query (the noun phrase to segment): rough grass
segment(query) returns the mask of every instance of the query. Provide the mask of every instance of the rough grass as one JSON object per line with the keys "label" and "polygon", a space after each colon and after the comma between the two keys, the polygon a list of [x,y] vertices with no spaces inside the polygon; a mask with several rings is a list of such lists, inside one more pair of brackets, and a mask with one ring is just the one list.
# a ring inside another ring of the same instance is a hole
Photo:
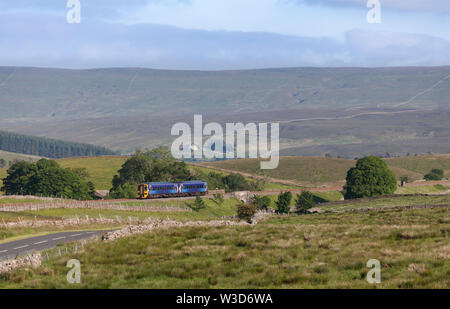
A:
{"label": "rough grass", "polygon": [[12,161],[15,160],[22,160],[32,162],[39,160],[42,157],[37,156],[24,154],[18,153],[9,152],[1,150],[0,151],[0,159],[4,159],[7,163]]}
{"label": "rough grass", "polygon": [[445,192],[450,189],[450,187],[438,184],[439,185],[419,186],[414,186],[398,187],[398,188],[395,193],[398,194],[440,194]]}
{"label": "rough grass", "polygon": [[[449,209],[422,209],[412,210],[365,213],[317,214],[313,215],[276,217],[255,226],[241,227],[195,228],[177,228],[165,230],[157,230],[108,243],[95,243],[87,246],[82,253],[66,255],[46,262],[37,269],[19,270],[0,276],[0,288],[192,288],[406,288],[448,288],[450,281],[450,247],[448,239],[450,228]],[[67,261],[73,258],[80,260],[82,273],[81,285],[71,285],[66,282]],[[375,286],[366,282],[366,275],[369,270],[365,265],[369,259],[378,259],[381,263],[381,283]]]}
{"label": "rough grass", "polygon": [[[270,177],[285,180],[291,180],[303,184],[309,183],[316,184],[343,182],[349,169],[355,165],[356,161],[347,159],[330,158],[322,157],[280,157],[280,162],[277,169],[265,171],[266,175]],[[445,170],[445,177],[450,177],[450,155],[431,155],[427,156],[414,156],[384,159],[390,168],[395,174],[398,179],[403,176],[407,176],[410,180],[419,180],[433,168],[440,168]],[[238,160],[232,160],[203,163],[204,165],[223,169],[255,175],[259,175],[261,171],[258,159],[240,159]]]}
{"label": "rough grass", "polygon": [[93,182],[97,190],[109,190],[112,186],[112,180],[127,158],[118,156],[117,157],[111,156],[106,156],[102,157],[91,157],[75,158],[61,159],[56,161],[63,167],[66,168],[85,168],[89,171],[89,176],[88,180]]}
{"label": "rough grass", "polygon": [[432,168],[443,169],[445,172],[444,177],[450,177],[450,154],[444,155],[417,156],[415,156],[396,158],[390,158],[385,160],[390,166],[394,166],[413,171],[421,174],[425,174],[431,171]]}
{"label": "rough grass", "polygon": [[408,206],[431,205],[450,205],[450,195],[437,195],[427,196],[413,195],[411,196],[390,196],[375,198],[358,199],[332,203],[326,203],[318,205],[317,208],[324,211],[340,211],[353,209],[372,208],[378,208],[398,206]]}
{"label": "rough grass", "polygon": [[[317,157],[280,157],[279,165],[276,169],[264,171],[266,176],[279,179],[295,181],[301,183],[324,183],[335,182],[344,180],[348,169],[355,165],[355,160]],[[240,159],[236,160],[231,160],[206,163],[204,164],[211,167],[216,167],[234,171],[257,175],[261,172],[259,159]]]}

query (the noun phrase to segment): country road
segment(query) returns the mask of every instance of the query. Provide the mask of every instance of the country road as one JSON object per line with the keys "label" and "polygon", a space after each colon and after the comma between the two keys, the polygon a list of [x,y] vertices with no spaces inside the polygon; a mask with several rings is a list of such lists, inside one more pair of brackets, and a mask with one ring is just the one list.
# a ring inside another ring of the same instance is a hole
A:
{"label": "country road", "polygon": [[89,238],[95,235],[100,235],[110,230],[103,230],[101,231],[91,231],[69,232],[63,232],[41,236],[18,240],[0,244],[0,260],[4,260],[9,258],[13,258],[30,253],[34,251],[39,251],[55,247],[59,244],[71,242]]}

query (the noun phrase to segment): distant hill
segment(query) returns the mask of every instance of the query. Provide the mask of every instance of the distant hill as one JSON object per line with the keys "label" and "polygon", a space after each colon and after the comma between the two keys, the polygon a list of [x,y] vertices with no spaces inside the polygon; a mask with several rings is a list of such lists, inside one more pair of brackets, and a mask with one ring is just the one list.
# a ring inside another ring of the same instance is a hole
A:
{"label": "distant hill", "polygon": [[36,156],[52,158],[77,157],[82,156],[94,156],[115,154],[115,152],[102,147],[86,144],[69,142],[20,134],[4,131],[0,131],[0,150],[17,153]]}
{"label": "distant hill", "polygon": [[[390,107],[404,103],[417,94],[419,90],[432,86],[450,73],[450,67],[371,68],[314,68],[270,69],[234,71],[180,71],[127,68],[79,70],[33,68],[19,67],[0,67],[0,119],[9,120],[81,119],[153,114],[163,115],[200,112],[204,113],[225,112],[247,112],[288,109],[308,107],[333,109],[355,107]],[[407,106],[422,108],[424,103],[429,107],[448,106],[448,89],[444,84],[410,102]]]}
{"label": "distant hill", "polygon": [[279,121],[283,155],[322,156],[327,153],[352,158],[370,154],[402,154],[450,153],[450,66],[440,67],[368,68],[296,68],[229,71],[178,71],[129,68],[78,70],[13,67],[0,67],[0,129],[28,134],[97,145],[126,153],[134,151],[136,147],[149,148],[163,144],[170,144],[174,139],[170,134],[171,127],[177,122],[192,122],[194,114],[201,113],[208,122],[246,122]]}

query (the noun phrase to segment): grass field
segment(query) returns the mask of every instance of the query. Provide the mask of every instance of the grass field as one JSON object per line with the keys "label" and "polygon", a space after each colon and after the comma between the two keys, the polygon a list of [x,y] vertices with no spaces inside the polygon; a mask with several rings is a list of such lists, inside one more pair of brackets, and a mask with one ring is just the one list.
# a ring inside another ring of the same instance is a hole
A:
{"label": "grass field", "polygon": [[[37,269],[18,270],[0,276],[0,288],[212,288],[448,288],[450,281],[450,248],[448,240],[450,229],[450,214],[448,209],[422,209],[413,210],[361,213],[321,214],[302,216],[288,216],[276,217],[255,226],[242,227],[196,228],[176,228],[165,230],[157,230],[108,243],[95,243],[87,246],[84,252],[63,256],[46,262]],[[80,260],[82,267],[82,284],[72,286],[66,282],[67,261],[73,258]],[[375,286],[365,280],[368,270],[365,263],[371,259],[378,259],[381,263],[381,283]]]}
{"label": "grass field", "polygon": [[95,157],[75,158],[61,159],[56,161],[63,167],[66,168],[86,168],[91,176],[87,179],[93,182],[97,190],[109,190],[112,186],[112,180],[127,158],[118,156],[117,157],[111,156],[107,156],[103,157]]}
{"label": "grass field", "polygon": [[39,160],[41,157],[38,156],[28,155],[17,153],[8,152],[0,150],[0,159],[4,159],[7,163],[11,162],[15,160],[22,160],[32,162]]}
{"label": "grass field", "polygon": [[389,196],[376,198],[362,199],[351,200],[333,203],[328,203],[322,204],[317,206],[318,209],[325,211],[338,211],[354,209],[371,208],[378,208],[400,206],[410,206],[433,205],[450,205],[450,195],[436,195],[428,196],[413,195],[409,196]]}
{"label": "grass field", "polygon": [[445,178],[450,178],[450,155],[447,154],[445,155],[418,156],[409,157],[393,158],[385,159],[389,166],[397,167],[412,171],[417,173],[424,174],[428,173],[434,168],[443,169]]}
{"label": "grass field", "polygon": [[[280,162],[277,169],[264,171],[266,176],[282,180],[289,180],[301,184],[314,184],[339,183],[344,181],[348,170],[355,165],[356,161],[347,159],[330,158],[322,157],[280,157]],[[384,159],[388,166],[396,175],[398,179],[403,176],[407,176],[410,181],[423,179],[424,174],[428,173],[433,168],[440,168],[445,170],[446,177],[450,176],[450,155],[431,155],[427,156],[415,156]],[[240,159],[236,160],[232,160],[203,163],[202,165],[214,168],[217,168],[254,175],[260,175],[260,160],[256,159]]]}

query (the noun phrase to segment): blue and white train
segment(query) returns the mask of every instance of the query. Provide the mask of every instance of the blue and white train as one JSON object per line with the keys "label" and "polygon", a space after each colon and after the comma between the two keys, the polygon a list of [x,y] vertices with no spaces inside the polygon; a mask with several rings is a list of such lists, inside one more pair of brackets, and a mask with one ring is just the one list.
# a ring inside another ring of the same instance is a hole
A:
{"label": "blue and white train", "polygon": [[166,182],[159,182],[143,183],[138,186],[138,194],[140,199],[164,198],[171,197],[178,197],[201,196],[206,195],[208,191],[207,183],[203,181],[187,181],[183,182],[172,183]]}

